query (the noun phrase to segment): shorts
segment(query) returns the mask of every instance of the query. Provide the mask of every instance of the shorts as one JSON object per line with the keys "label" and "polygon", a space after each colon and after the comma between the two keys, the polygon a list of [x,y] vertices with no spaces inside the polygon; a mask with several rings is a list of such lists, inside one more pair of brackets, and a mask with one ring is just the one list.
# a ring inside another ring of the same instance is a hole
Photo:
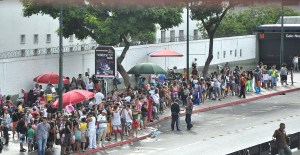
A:
{"label": "shorts", "polygon": [[143,118],[148,117],[148,112],[142,112],[142,116]]}
{"label": "shorts", "polygon": [[280,75],[281,81],[286,81],[287,79],[287,75]]}
{"label": "shorts", "polygon": [[127,130],[131,130],[132,128],[132,122],[126,122],[126,126]]}
{"label": "shorts", "polygon": [[114,133],[122,133],[122,129],[121,125],[113,125],[113,128],[112,129]]}
{"label": "shorts", "polygon": [[81,142],[84,143],[87,141],[86,138],[86,136],[87,132],[85,131],[81,131]]}
{"label": "shorts", "polygon": [[20,139],[19,140],[20,144],[23,144],[25,141],[25,134],[20,134],[19,137]]}
{"label": "shorts", "polygon": [[33,145],[33,138],[28,138],[27,142],[29,145]]}

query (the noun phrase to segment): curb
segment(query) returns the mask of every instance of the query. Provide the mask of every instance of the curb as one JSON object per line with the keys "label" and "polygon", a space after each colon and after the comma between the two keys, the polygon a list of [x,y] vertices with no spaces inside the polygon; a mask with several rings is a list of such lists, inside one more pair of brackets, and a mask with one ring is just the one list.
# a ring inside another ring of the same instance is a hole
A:
{"label": "curb", "polygon": [[[204,108],[196,109],[198,110],[193,110],[193,114],[196,113],[208,111],[228,106],[244,103],[256,100],[261,99],[267,98],[285,93],[294,92],[294,91],[298,91],[300,90],[300,86],[299,88],[296,88],[282,91],[271,93],[266,95],[262,95],[251,98],[243,99],[235,101],[230,102],[223,104],[218,105]],[[126,144],[141,140],[145,139],[148,137],[150,137],[151,133],[137,138],[129,139],[124,141],[111,144],[104,147],[102,147],[85,151],[86,152],[79,153],[74,154],[76,155],[87,155],[87,154],[99,152],[99,151],[112,148]],[[157,124],[161,122],[166,120],[171,119],[171,116],[166,116],[154,122],[147,123],[149,124],[147,125],[152,126]],[[179,116],[183,116],[187,113],[184,112],[179,114],[181,115]]]}
{"label": "curb", "polygon": [[137,138],[130,139],[123,141],[115,143],[102,147],[101,147],[94,149],[87,150],[84,152],[79,153],[75,153],[75,155],[85,155],[98,152],[102,150],[113,148],[119,146],[130,143],[137,141],[139,141],[151,136],[151,133]]}

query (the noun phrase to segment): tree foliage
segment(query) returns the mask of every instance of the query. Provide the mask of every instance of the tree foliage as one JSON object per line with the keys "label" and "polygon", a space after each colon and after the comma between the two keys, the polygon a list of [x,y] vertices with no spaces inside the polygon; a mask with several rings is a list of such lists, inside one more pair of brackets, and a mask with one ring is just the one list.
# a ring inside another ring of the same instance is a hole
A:
{"label": "tree foliage", "polygon": [[231,0],[227,1],[225,1],[207,2],[201,1],[203,2],[192,3],[191,7],[191,17],[193,20],[197,20],[201,22],[201,24],[207,35],[209,39],[209,53],[203,69],[202,72],[203,76],[206,76],[209,68],[209,66],[213,58],[213,39],[217,30],[220,25],[221,21],[222,21],[226,14],[231,8],[237,4],[235,1]]}
{"label": "tree foliage", "polygon": [[[129,85],[129,76],[121,64],[125,57],[127,51],[128,51],[131,41],[153,42],[153,35],[156,31],[156,24],[160,25],[161,29],[167,29],[176,26],[182,22],[181,14],[182,12],[182,7],[169,7],[161,6],[145,7],[141,6],[123,7],[114,7],[96,4],[90,3],[85,3],[70,5],[63,5],[63,27],[62,31],[64,37],[68,37],[73,34],[79,39],[84,39],[91,36],[99,45],[109,45],[113,46],[121,44],[125,46],[122,53],[118,58],[117,65],[118,63],[118,69],[125,81],[125,86]],[[23,0],[24,12],[24,16],[30,16],[34,14],[47,14],[54,18],[58,18],[60,9],[59,5],[39,5],[39,0]]]}
{"label": "tree foliage", "polygon": [[[216,32],[215,37],[226,37],[244,35],[249,35],[253,34],[253,29],[258,26],[265,24],[275,24],[279,19],[281,15],[281,6],[271,5],[267,6],[260,6],[252,7],[243,11],[239,12],[234,12],[232,11],[225,16],[218,29]],[[299,16],[300,14],[292,9],[284,7],[284,15],[287,16]]]}

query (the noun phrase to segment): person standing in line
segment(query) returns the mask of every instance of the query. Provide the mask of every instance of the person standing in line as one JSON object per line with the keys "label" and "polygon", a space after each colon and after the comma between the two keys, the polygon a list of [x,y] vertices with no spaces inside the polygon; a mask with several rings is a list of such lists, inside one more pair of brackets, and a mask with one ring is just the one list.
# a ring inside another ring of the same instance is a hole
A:
{"label": "person standing in line", "polygon": [[299,73],[299,70],[298,57],[299,59],[298,55],[295,55],[293,58],[293,65],[294,67],[293,68],[295,72],[297,70]]}
{"label": "person standing in line", "polygon": [[287,81],[287,77],[288,71],[285,63],[283,63],[281,69],[280,70],[280,74],[281,84],[282,86],[285,82],[286,85],[288,85]]}
{"label": "person standing in line", "polygon": [[290,149],[287,144],[288,138],[286,134],[285,128],[285,124],[284,123],[280,123],[280,125],[279,129],[275,130],[274,135],[273,133],[272,139],[276,141],[277,146],[279,155],[292,155],[292,153]]}
{"label": "person standing in line", "polygon": [[20,121],[18,122],[17,127],[17,132],[21,133],[20,134],[19,136],[20,144],[20,152],[25,152],[27,151],[24,147],[23,145],[25,141],[25,136],[26,138],[25,134],[27,130],[27,128],[24,120],[24,116],[22,116]]}
{"label": "person standing in line", "polygon": [[240,89],[240,93],[239,97],[243,96],[243,98],[246,98],[245,94],[245,90],[247,81],[244,75],[245,74],[242,74],[240,80],[240,84],[241,88]]}
{"label": "person standing in line", "polygon": [[46,145],[47,143],[48,133],[50,129],[50,125],[47,122],[47,118],[44,117],[42,122],[38,124],[37,129],[37,137],[38,151],[38,155],[45,155]]}
{"label": "person standing in line", "polygon": [[181,131],[179,127],[179,118],[180,108],[178,103],[178,99],[175,99],[175,101],[171,106],[171,115],[172,119],[171,126],[172,131],[174,131],[174,125],[176,122],[176,125],[177,131]]}
{"label": "person standing in line", "polygon": [[88,117],[86,121],[87,121],[88,125],[88,130],[89,144],[88,149],[94,149],[98,146],[95,145],[97,145],[96,140],[96,119],[93,113],[94,112],[90,112],[88,115]]}
{"label": "person standing in line", "polygon": [[191,96],[187,97],[186,106],[185,104],[186,112],[186,116],[185,120],[187,124],[187,129],[190,130],[193,126],[191,123],[191,117],[193,109],[193,103],[191,97],[189,97]]}

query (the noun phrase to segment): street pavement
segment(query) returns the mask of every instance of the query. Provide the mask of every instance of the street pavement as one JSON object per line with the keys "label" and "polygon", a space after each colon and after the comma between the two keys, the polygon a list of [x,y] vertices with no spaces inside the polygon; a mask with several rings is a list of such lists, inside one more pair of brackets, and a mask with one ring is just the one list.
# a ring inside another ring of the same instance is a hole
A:
{"label": "street pavement", "polygon": [[[193,136],[199,134],[194,131],[197,126],[203,126],[202,122],[197,122],[198,120],[202,120],[202,115],[208,113],[212,113],[208,110],[219,108],[225,109],[231,107],[226,107],[226,106],[238,104],[242,105],[246,105],[251,102],[247,101],[255,100],[261,98],[268,97],[280,94],[286,91],[294,91],[298,89],[300,90],[300,73],[294,73],[294,84],[295,85],[291,86],[291,82],[288,86],[282,86],[279,82],[276,90],[271,89],[267,90],[262,89],[261,94],[256,94],[252,92],[247,93],[246,96],[247,99],[241,99],[235,96],[230,96],[226,98],[221,101],[216,101],[208,100],[204,103],[201,103],[200,106],[194,106],[194,112],[202,112],[193,115],[193,121],[195,124],[193,130],[183,137],[186,137],[188,135],[192,135],[191,139],[195,140]],[[157,127],[160,130],[161,124],[170,124],[168,119],[170,118],[170,111],[166,109],[165,113],[160,115],[160,120],[154,122],[151,126],[155,128],[148,128],[147,130],[143,130],[139,131],[138,135],[139,139],[126,140],[122,142],[118,141],[119,142],[112,141],[107,143],[105,148],[100,148],[97,150],[91,150],[80,154],[89,154],[100,151],[105,154],[115,154],[115,151],[121,154],[135,154],[130,152],[125,153],[121,153],[117,150],[110,148],[117,148],[121,149],[129,145],[123,145],[126,144],[136,144],[134,141],[145,139],[144,141],[150,141],[147,143],[156,144],[152,142],[161,141],[158,139],[154,139],[155,141],[151,139],[147,138]],[[36,152],[32,153],[19,153],[19,146],[18,141],[15,137],[14,141],[11,137],[10,141],[10,145],[8,147],[4,147],[3,153],[16,154],[37,154]],[[228,113],[232,120],[238,119],[242,119],[242,116],[239,114]],[[60,146],[55,146],[54,152],[46,152],[46,154],[60,154]],[[219,122],[212,116],[211,119],[207,118],[206,122],[213,124],[218,124]],[[149,150],[149,152],[152,152],[154,148],[161,150],[164,148],[156,147],[150,147],[150,149],[146,145],[143,149],[142,147],[141,150]],[[219,124],[213,127],[218,131],[223,131],[223,125]],[[243,145],[235,148],[237,150],[229,150],[232,152],[243,148],[244,147],[249,147],[249,145]],[[170,138],[175,138],[174,141],[178,141],[177,137],[172,134],[171,133],[172,137],[168,137],[168,142]],[[286,98],[288,95],[282,96],[288,101],[292,98]],[[184,132],[174,134],[177,135],[182,135],[186,131],[182,131]],[[168,135],[168,133],[163,132],[159,137],[164,135]],[[202,138],[202,141],[206,141],[208,138]],[[261,119],[256,119],[251,121],[255,122]],[[182,125],[184,124],[184,120],[182,120]],[[211,135],[211,137],[215,137],[215,135]],[[232,141],[236,141],[236,139],[232,139]],[[258,143],[253,143],[254,146]],[[219,111],[217,109],[212,111]],[[230,145],[230,138],[228,143]],[[299,99],[298,102],[296,100],[295,102],[299,103]],[[287,79],[290,81],[290,77]],[[182,129],[185,129],[183,125]],[[24,147],[27,147],[26,143]],[[109,149],[107,150],[101,150],[103,149]],[[224,155],[224,152],[220,153]],[[242,144],[247,144],[246,142]],[[184,111],[181,112],[184,114]],[[207,130],[211,131],[212,129]],[[220,116],[221,118],[224,116]],[[204,133],[207,131],[203,131]],[[242,103],[247,102],[249,103]]]}
{"label": "street pavement", "polygon": [[102,155],[108,154],[115,155],[155,155],[159,154],[186,155],[190,155],[194,154],[201,155],[224,155],[233,152],[265,142],[270,141],[275,130],[279,128],[279,124],[283,121],[286,125],[286,130],[287,134],[299,132],[300,126],[299,122],[300,120],[300,96],[298,95],[300,91],[298,91],[282,95],[278,95],[273,97],[235,105],[221,108],[201,113],[193,114],[192,117],[192,122],[194,126],[191,131],[187,131],[184,117],[181,117],[180,125],[181,131],[171,131],[170,126],[170,120],[165,121],[156,125],[156,126],[162,133],[155,138],[148,138],[144,140],[112,149],[105,152],[95,153],[95,155],[101,154]]}

